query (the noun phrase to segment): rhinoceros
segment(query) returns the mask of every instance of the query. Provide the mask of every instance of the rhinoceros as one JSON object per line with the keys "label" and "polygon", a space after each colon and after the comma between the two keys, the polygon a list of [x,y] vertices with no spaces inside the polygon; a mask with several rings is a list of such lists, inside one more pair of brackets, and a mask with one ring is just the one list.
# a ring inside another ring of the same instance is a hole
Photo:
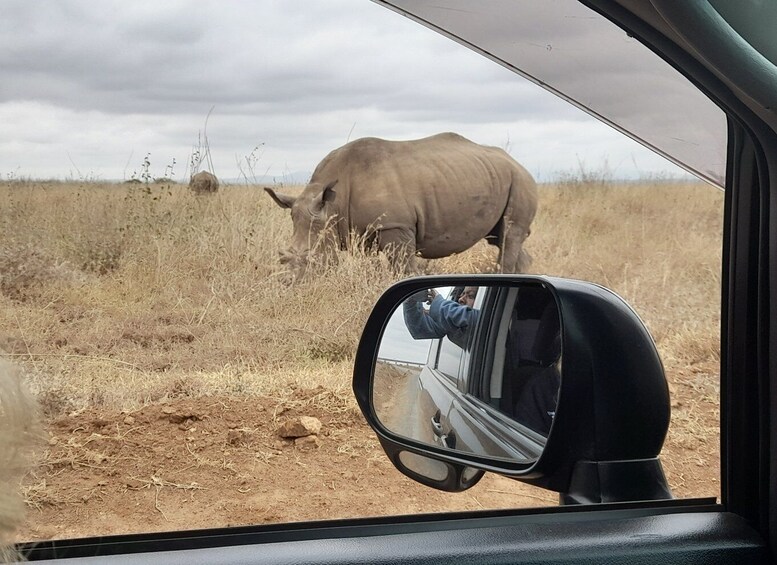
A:
{"label": "rhinoceros", "polygon": [[309,183],[298,197],[279,193],[268,187],[264,189],[280,207],[292,209],[293,235],[290,247],[281,253],[281,260],[295,276],[302,276],[311,260],[328,255],[334,248],[347,249],[352,234],[365,235],[390,257],[395,266],[404,271],[415,270],[415,256],[430,259],[440,258],[464,251],[483,239],[499,247],[499,267],[502,272],[524,272],[531,260],[523,247],[537,208],[537,186],[530,173],[502,149],[477,144],[455,133],[442,133],[427,138],[404,141],[392,141],[376,138],[358,139],[330,152],[316,168]]}
{"label": "rhinoceros", "polygon": [[191,176],[189,184],[189,188],[197,194],[210,193],[218,192],[219,184],[217,177],[211,173],[206,171],[201,171]]}

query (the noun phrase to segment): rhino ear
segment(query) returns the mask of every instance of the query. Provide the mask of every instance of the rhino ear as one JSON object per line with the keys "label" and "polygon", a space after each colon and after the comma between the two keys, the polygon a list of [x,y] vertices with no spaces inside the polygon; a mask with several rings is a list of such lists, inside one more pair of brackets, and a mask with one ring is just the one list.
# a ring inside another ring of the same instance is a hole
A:
{"label": "rhino ear", "polygon": [[317,197],[313,200],[312,209],[316,213],[320,213],[326,204],[334,202],[337,193],[332,188],[339,182],[336,180],[325,186],[325,187]]}
{"label": "rhino ear", "polygon": [[280,193],[276,193],[273,189],[268,187],[264,187],[264,189],[280,207],[290,209],[294,204],[296,200],[296,197],[285,195]]}
{"label": "rhino ear", "polygon": [[339,179],[336,179],[325,187],[322,193],[322,201],[326,203],[335,201],[336,193],[333,189],[336,184],[337,184]]}

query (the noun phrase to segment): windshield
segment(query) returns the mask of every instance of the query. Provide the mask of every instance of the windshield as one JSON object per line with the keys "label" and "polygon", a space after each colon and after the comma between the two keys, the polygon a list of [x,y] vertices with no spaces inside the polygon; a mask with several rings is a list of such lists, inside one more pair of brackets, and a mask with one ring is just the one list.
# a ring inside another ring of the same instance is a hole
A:
{"label": "windshield", "polygon": [[724,113],[677,71],[624,32],[576,1],[489,0],[478,2],[475,9],[468,0],[401,0],[377,1],[394,9],[498,62],[579,107],[702,179],[721,187],[725,185],[726,125]]}
{"label": "windshield", "polygon": [[[727,136],[723,115],[680,76],[598,15],[566,2],[485,2],[467,13],[465,2],[411,3],[415,16],[446,28],[460,43],[376,3],[357,0],[222,2],[56,2],[45,11],[24,0],[5,3],[0,96],[0,202],[0,359],[15,366],[40,408],[42,445],[9,486],[19,485],[18,542],[382,516],[557,506],[560,493],[488,472],[469,494],[452,496],[402,476],[361,413],[352,389],[356,347],[383,291],[411,274],[518,273],[573,278],[606,286],[632,305],[655,338],[671,391],[672,421],[660,459],[676,499],[720,496],[720,299],[723,205],[723,156]],[[537,339],[546,304],[513,293],[481,295],[502,307],[503,316],[488,318],[489,350],[467,348],[471,313],[430,297],[428,290],[406,304],[413,331],[445,330],[440,337],[416,339],[405,320],[405,302],[383,336],[384,386],[372,390],[388,418],[425,426],[422,437],[450,445],[480,425],[472,420],[457,429],[456,415],[487,410],[488,422],[541,422],[540,435],[554,419],[559,359]],[[709,181],[701,182],[632,139],[640,139]],[[414,382],[407,377],[431,359],[439,376]],[[422,384],[429,386],[429,405],[405,402]],[[615,130],[565,100],[606,118]]]}

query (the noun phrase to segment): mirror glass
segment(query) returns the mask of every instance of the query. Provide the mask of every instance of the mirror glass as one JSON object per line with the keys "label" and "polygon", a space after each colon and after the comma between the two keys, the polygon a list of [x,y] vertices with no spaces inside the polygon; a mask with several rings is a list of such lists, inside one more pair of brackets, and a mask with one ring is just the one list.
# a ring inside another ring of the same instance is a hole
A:
{"label": "mirror glass", "polygon": [[444,462],[410,452],[406,451],[402,451],[399,455],[400,462],[410,470],[418,474],[429,478],[433,480],[441,482],[447,479],[449,472],[448,466]]}
{"label": "mirror glass", "polygon": [[373,374],[372,401],[377,417],[386,428],[399,435],[427,444],[467,453],[529,463],[537,459],[542,452],[552,427],[561,379],[562,338],[558,308],[553,293],[540,281],[508,285],[444,287],[420,290],[405,298],[394,310],[383,333]]}

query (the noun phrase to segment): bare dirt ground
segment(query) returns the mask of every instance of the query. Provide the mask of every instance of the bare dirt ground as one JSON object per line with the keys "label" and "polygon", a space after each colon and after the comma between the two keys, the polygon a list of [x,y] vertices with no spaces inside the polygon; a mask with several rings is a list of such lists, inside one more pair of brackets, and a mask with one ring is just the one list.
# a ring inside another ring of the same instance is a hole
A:
{"label": "bare dirt ground", "polygon": [[[24,480],[29,517],[16,539],[28,541],[150,531],[163,531],[339,518],[556,505],[556,494],[491,474],[469,491],[454,494],[437,491],[411,481],[395,470],[383,453],[375,437],[352,404],[336,411],[320,402],[331,394],[325,388],[297,390],[292,402],[265,397],[231,397],[183,398],[150,405],[131,413],[91,409],[47,422],[48,445],[41,465]],[[676,497],[719,495],[718,446],[706,430],[688,434],[688,422],[716,420],[717,405],[698,393],[710,383],[712,367],[699,367],[672,374],[673,427],[685,426],[681,434],[670,433],[662,455],[667,476]],[[276,433],[282,423],[300,416],[319,418],[323,426],[315,440],[285,440]]]}

